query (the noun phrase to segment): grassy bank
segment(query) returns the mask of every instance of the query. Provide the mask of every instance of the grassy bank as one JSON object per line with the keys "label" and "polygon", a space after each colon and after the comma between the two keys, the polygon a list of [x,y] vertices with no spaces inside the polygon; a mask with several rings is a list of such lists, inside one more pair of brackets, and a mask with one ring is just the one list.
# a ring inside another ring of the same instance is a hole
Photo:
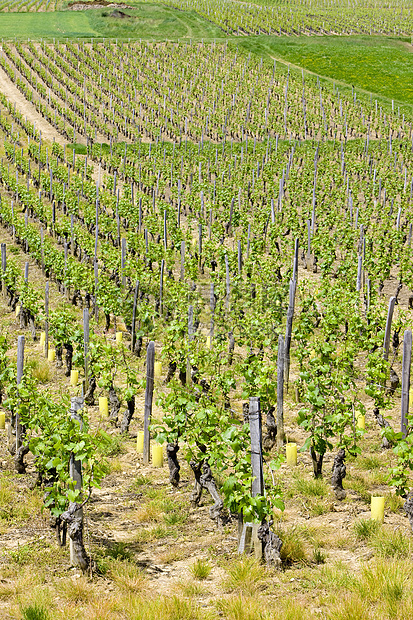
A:
{"label": "grassy bank", "polygon": [[325,77],[348,84],[399,102],[413,105],[413,83],[411,77],[413,73],[413,59],[412,48],[407,41],[388,37],[328,37],[296,37],[258,36],[245,38],[239,42],[242,46],[252,52],[273,57],[288,62]]}
{"label": "grassy bank", "polygon": [[50,13],[13,13],[1,15],[1,36],[5,39],[34,39],[45,38],[49,39],[58,38],[87,38],[91,37],[149,39],[212,38],[218,38],[223,35],[219,28],[200,17],[193,12],[177,11],[170,8],[155,4],[142,4],[133,9],[121,9],[121,15],[113,16],[113,7],[102,9],[92,9],[85,11],[65,11]]}

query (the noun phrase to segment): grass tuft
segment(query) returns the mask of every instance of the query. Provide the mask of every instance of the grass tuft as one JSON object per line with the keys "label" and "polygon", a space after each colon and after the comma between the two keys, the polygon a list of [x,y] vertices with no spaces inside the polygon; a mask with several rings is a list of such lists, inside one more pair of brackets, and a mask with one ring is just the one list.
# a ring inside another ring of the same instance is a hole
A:
{"label": "grass tuft", "polygon": [[131,561],[133,556],[129,549],[128,549],[126,544],[122,542],[116,542],[106,550],[105,555],[115,560],[122,561]]}
{"label": "grass tuft", "polygon": [[308,498],[308,497],[312,497],[323,498],[327,496],[330,489],[324,479],[320,478],[315,479],[313,478],[305,478],[300,474],[295,474],[293,483],[290,492],[290,496],[293,497],[297,493]]}
{"label": "grass tuft", "polygon": [[371,519],[360,519],[354,523],[354,530],[356,537],[360,540],[369,540],[373,535],[377,533],[381,526],[380,523],[375,520]]}
{"label": "grass tuft", "polygon": [[319,548],[314,548],[313,553],[313,559],[314,563],[318,564],[324,564],[326,560],[326,554]]}
{"label": "grass tuft", "polygon": [[300,563],[306,561],[306,556],[304,543],[302,533],[298,528],[294,527],[287,530],[279,530],[277,533],[283,543],[281,549],[280,554],[283,564],[289,565],[295,563]]}
{"label": "grass tuft", "polygon": [[199,558],[191,565],[190,570],[194,578],[200,580],[204,580],[208,578],[212,570],[212,568],[208,561]]}
{"label": "grass tuft", "polygon": [[139,487],[148,485],[152,483],[152,478],[149,477],[141,474],[137,476],[136,476],[133,483],[134,486]]}
{"label": "grass tuft", "polygon": [[106,432],[100,431],[100,440],[98,449],[99,453],[103,456],[110,457],[114,457],[126,453],[126,449],[124,445],[122,437],[118,435],[110,435]]}
{"label": "grass tuft", "polygon": [[404,500],[400,496],[393,494],[385,496],[385,509],[393,513],[398,513],[402,507],[404,503]]}
{"label": "grass tuft", "polygon": [[32,359],[26,362],[26,367],[30,368],[32,377],[42,384],[46,384],[52,380],[52,374],[50,366],[45,360]]}
{"label": "grass tuft", "polygon": [[389,531],[388,529],[380,528],[370,542],[376,553],[379,557],[386,558],[397,558],[399,559],[408,558],[411,554],[412,547],[411,542],[411,538],[399,530],[393,531]]}
{"label": "grass tuft", "polygon": [[233,562],[226,570],[227,576],[223,585],[228,592],[237,592],[243,595],[252,596],[266,588],[266,570],[255,558],[249,557],[243,557]]}
{"label": "grass tuft", "polygon": [[60,582],[60,591],[64,599],[73,603],[87,603],[94,599],[94,591],[89,580],[83,575],[77,578],[73,578]]}
{"label": "grass tuft", "polygon": [[270,617],[267,611],[263,609],[263,601],[250,597],[239,596],[225,599],[220,599],[216,602],[216,606],[220,614],[227,620],[269,620]]}
{"label": "grass tuft", "polygon": [[35,604],[24,607],[21,611],[23,620],[49,620],[49,615],[46,609],[42,606],[35,603]]}
{"label": "grass tuft", "polygon": [[370,620],[369,606],[356,594],[344,595],[337,604],[332,607],[327,616],[329,620]]}
{"label": "grass tuft", "polygon": [[140,568],[128,561],[116,561],[112,563],[110,572],[113,579],[120,589],[126,592],[135,593],[142,591],[147,582],[145,577]]}

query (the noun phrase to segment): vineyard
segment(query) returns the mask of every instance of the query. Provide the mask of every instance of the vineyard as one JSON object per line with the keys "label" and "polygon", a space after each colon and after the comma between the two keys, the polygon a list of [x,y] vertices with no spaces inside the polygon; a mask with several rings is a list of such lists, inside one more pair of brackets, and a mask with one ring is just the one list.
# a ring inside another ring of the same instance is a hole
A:
{"label": "vineyard", "polygon": [[[101,30],[103,20],[122,19],[119,38],[78,38],[51,31],[49,37],[3,38],[0,54],[0,618],[30,620],[60,619],[261,620],[412,618],[413,452],[410,376],[413,316],[413,119],[409,90],[388,98],[385,75],[358,88],[327,73],[328,79],[274,58],[275,35],[291,36],[333,34],[391,35],[401,42],[412,30],[411,6],[326,2],[248,4],[234,1],[180,3],[170,0],[169,7],[100,5],[88,11],[60,11],[55,3],[6,3],[1,10],[46,13],[56,19]],[[148,24],[155,13],[177,35],[138,37],[134,31],[138,13]]]}

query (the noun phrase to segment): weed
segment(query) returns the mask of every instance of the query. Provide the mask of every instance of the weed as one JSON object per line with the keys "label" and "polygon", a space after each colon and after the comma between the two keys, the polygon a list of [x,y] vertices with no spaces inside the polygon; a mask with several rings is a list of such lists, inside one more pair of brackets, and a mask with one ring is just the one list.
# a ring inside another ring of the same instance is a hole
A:
{"label": "weed", "polygon": [[367,503],[370,504],[371,500],[371,494],[368,488],[368,483],[362,475],[358,474],[354,474],[349,478],[351,481],[351,486],[352,490],[359,494],[360,498]]}
{"label": "weed", "polygon": [[51,591],[48,587],[30,585],[26,582],[26,587],[22,589],[19,597],[19,604],[20,610],[23,620],[47,620],[55,616],[52,612],[53,604],[53,596]]}
{"label": "weed", "polygon": [[184,559],[186,554],[184,550],[180,548],[169,548],[168,550],[159,555],[159,562],[165,564],[170,564],[177,561]]}
{"label": "weed", "polygon": [[13,507],[14,503],[15,495],[12,484],[12,481],[5,477],[0,480],[0,519],[8,519],[12,517],[13,513]]}
{"label": "weed", "polygon": [[381,527],[370,542],[375,551],[378,556],[386,558],[406,558],[410,556],[411,552],[411,539],[399,530],[394,531],[390,531]]}
{"label": "weed", "polygon": [[170,512],[163,514],[163,518],[166,524],[171,525],[183,524],[184,523],[188,520],[188,513],[183,512],[175,510],[175,511]]}
{"label": "weed", "polygon": [[281,559],[284,564],[291,564],[305,561],[306,557],[303,539],[299,529],[294,527],[288,530],[279,530],[278,535],[283,543],[280,553]]}
{"label": "weed", "polygon": [[220,599],[216,602],[216,606],[220,613],[227,620],[265,620],[269,619],[269,615],[267,611],[263,610],[263,606],[262,601],[249,597],[239,596],[234,598]]}
{"label": "weed", "polygon": [[159,539],[165,538],[173,532],[171,530],[161,525],[156,525],[158,526],[139,528],[135,536],[135,542],[149,542],[154,540]]}
{"label": "weed", "polygon": [[132,554],[124,542],[116,542],[110,547],[106,550],[106,556],[111,558],[115,560],[124,561],[128,561],[132,560]]}
{"label": "weed", "polygon": [[158,522],[163,518],[160,510],[158,502],[151,501],[143,505],[137,509],[134,516],[135,520],[139,523]]}
{"label": "weed", "polygon": [[23,620],[49,620],[49,616],[47,610],[43,607],[37,604],[32,604],[34,605],[29,605],[21,610]]}
{"label": "weed", "polygon": [[117,473],[122,472],[122,465],[121,461],[117,458],[113,458],[115,459],[111,459],[109,463],[109,473]]}
{"label": "weed", "polygon": [[272,617],[271,620],[311,620],[319,616],[314,616],[308,609],[304,609],[300,603],[290,599],[287,599],[285,603],[280,610],[279,615],[273,619]]}
{"label": "weed", "polygon": [[19,545],[16,550],[9,551],[9,556],[17,565],[22,566],[29,564],[36,561],[36,556],[38,555],[37,550],[34,545],[28,544]]}
{"label": "weed", "polygon": [[320,516],[327,513],[331,510],[331,504],[325,500],[313,499],[311,502],[311,500],[306,503],[306,506],[311,516]]}
{"label": "weed", "polygon": [[339,561],[331,565],[322,566],[318,578],[318,583],[323,585],[325,587],[333,590],[350,588],[354,581],[354,577],[347,565]]}
{"label": "weed", "polygon": [[39,382],[43,384],[47,384],[51,380],[52,376],[50,365],[44,360],[33,359],[26,362],[26,367],[30,368],[32,376]]}
{"label": "weed", "polygon": [[404,501],[401,497],[394,494],[390,495],[385,496],[385,508],[389,511],[395,513],[399,512],[403,505]]}
{"label": "weed", "polygon": [[152,487],[148,489],[146,494],[149,499],[155,499],[159,501],[164,498],[165,498],[165,489],[162,487]]}
{"label": "weed", "polygon": [[61,594],[66,600],[75,603],[86,603],[94,598],[94,591],[89,580],[84,576],[77,578],[73,578],[61,582],[60,585]]}
{"label": "weed", "polygon": [[0,520],[17,522],[33,517],[33,514],[39,514],[43,503],[41,493],[38,489],[31,490],[25,489],[24,494],[18,492],[12,477],[5,475],[0,480]]}
{"label": "weed", "polygon": [[99,434],[100,438],[98,449],[99,453],[103,456],[110,457],[114,457],[125,453],[126,451],[123,441],[121,436],[117,435],[111,435],[101,430]]}
{"label": "weed", "polygon": [[206,592],[205,587],[200,584],[195,582],[184,580],[186,581],[181,581],[177,583],[177,587],[180,592],[186,597],[190,598],[198,596],[203,596]]}
{"label": "weed", "polygon": [[118,587],[126,592],[140,592],[146,584],[146,579],[141,570],[134,564],[128,561],[116,561],[112,563],[111,570],[111,575]]}
{"label": "weed", "polygon": [[313,553],[313,559],[314,563],[319,564],[324,564],[326,559],[326,554],[319,548],[314,548]]}
{"label": "weed", "polygon": [[361,540],[366,540],[370,539],[373,535],[377,533],[380,528],[380,523],[375,520],[371,519],[360,519],[354,523],[354,531],[357,538]]}
{"label": "weed", "polygon": [[371,604],[381,603],[387,612],[381,616],[394,616],[397,609],[400,605],[402,601],[410,601],[412,597],[412,586],[411,582],[412,566],[410,562],[401,560],[394,561],[381,559],[375,564],[364,567],[359,578],[354,585],[354,589],[363,601]]}
{"label": "weed", "polygon": [[380,467],[382,465],[382,461],[378,455],[370,455],[359,458],[357,461],[357,463],[360,468],[361,469],[370,471]]}
{"label": "weed", "polygon": [[227,569],[227,577],[224,581],[224,586],[227,591],[232,592],[238,592],[244,595],[252,596],[262,590],[266,588],[265,580],[266,574],[265,569],[255,558],[249,557],[243,557],[233,562]]}
{"label": "weed", "polygon": [[162,597],[155,599],[146,599],[135,597],[129,597],[125,602],[125,609],[128,619],[133,620],[212,620],[211,615],[204,609],[201,610],[197,604],[192,601],[188,601],[181,596],[173,595],[174,596]]}
{"label": "weed", "polygon": [[329,620],[368,620],[370,617],[368,605],[359,596],[352,594],[354,595],[348,596],[340,597],[340,602],[332,608],[328,615]]}
{"label": "weed", "polygon": [[135,477],[134,482],[133,481],[134,486],[139,487],[148,485],[152,483],[152,478],[149,477],[144,475],[139,475]]}
{"label": "weed", "polygon": [[305,478],[300,474],[295,474],[293,483],[290,492],[292,497],[297,493],[308,498],[309,497],[326,497],[329,491],[329,489],[324,479],[320,478],[315,479],[313,478]]}
{"label": "weed", "polygon": [[212,568],[210,564],[206,561],[200,558],[198,558],[190,567],[191,572],[194,578],[199,580],[203,580],[208,578],[211,572]]}

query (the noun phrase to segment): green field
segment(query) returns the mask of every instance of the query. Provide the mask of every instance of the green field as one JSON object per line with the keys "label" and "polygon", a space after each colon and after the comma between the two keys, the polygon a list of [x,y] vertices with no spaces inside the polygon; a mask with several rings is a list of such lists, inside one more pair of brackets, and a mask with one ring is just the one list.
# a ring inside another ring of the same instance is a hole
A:
{"label": "green field", "polygon": [[44,37],[49,39],[55,37],[87,37],[98,36],[97,32],[93,30],[86,13],[78,12],[51,12],[49,13],[2,13],[0,16],[0,25],[1,37],[5,39],[14,39],[15,37],[19,39],[36,38]]}
{"label": "green field", "polygon": [[413,55],[411,46],[405,41],[388,37],[329,37],[296,37],[257,36],[242,39],[241,45],[251,51],[289,62],[319,75],[327,77],[406,104],[413,105]]}
{"label": "green field", "polygon": [[200,38],[218,38],[222,36],[222,32],[219,28],[192,12],[178,11],[174,9],[154,4],[141,4],[133,9],[121,10],[130,17],[112,17],[113,7],[105,9],[91,9],[87,11],[66,11],[47,13],[20,13],[0,14],[0,30],[2,38],[7,39],[48,38],[80,37],[85,38],[93,37],[159,39]]}

